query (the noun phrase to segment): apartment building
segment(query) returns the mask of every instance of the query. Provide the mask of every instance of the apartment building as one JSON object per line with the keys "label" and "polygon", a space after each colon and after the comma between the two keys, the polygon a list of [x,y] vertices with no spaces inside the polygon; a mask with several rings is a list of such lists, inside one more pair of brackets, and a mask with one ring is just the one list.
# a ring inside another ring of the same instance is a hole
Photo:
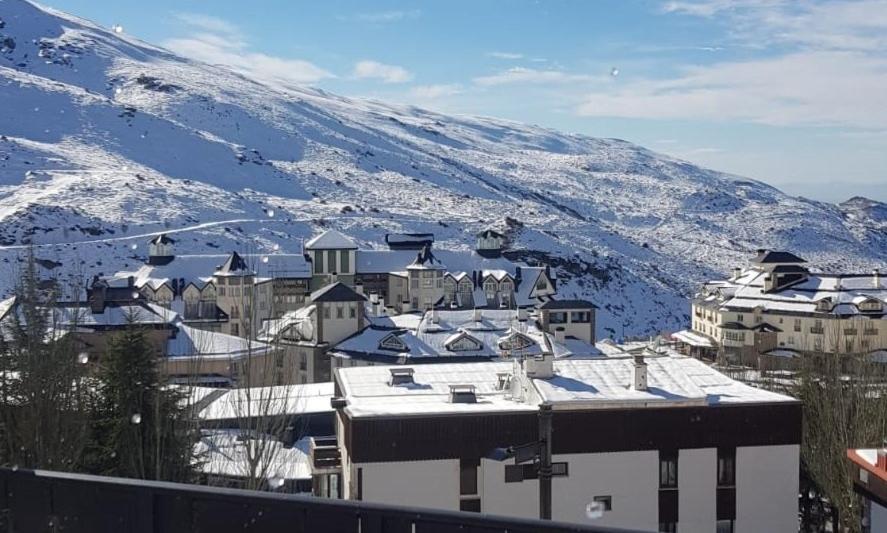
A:
{"label": "apartment building", "polygon": [[801,405],[792,398],[757,389],[730,379],[695,359],[681,356],[644,356],[557,360],[544,355],[505,362],[339,368],[335,373],[338,442],[344,498],[523,517],[539,517],[539,445],[549,426],[552,458],[551,513],[552,519],[587,524],[589,507],[602,513],[595,525],[684,533],[746,533],[796,531]]}
{"label": "apartment building", "polygon": [[692,329],[688,332],[678,332],[676,339],[687,347],[692,347],[701,355],[713,357],[721,353],[730,360],[754,363],[760,355],[794,357],[821,352],[871,355],[881,359],[887,347],[887,322],[885,312],[887,297],[887,282],[878,270],[863,274],[839,274],[814,272],[806,266],[806,261],[791,253],[759,250],[747,268],[736,268],[729,279],[706,282],[692,301]]}

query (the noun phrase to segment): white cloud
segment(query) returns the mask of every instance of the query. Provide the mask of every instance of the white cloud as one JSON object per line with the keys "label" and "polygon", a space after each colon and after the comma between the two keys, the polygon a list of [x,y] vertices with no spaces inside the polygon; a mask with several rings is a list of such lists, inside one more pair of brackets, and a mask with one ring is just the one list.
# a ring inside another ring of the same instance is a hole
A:
{"label": "white cloud", "polygon": [[519,53],[505,52],[499,52],[496,51],[492,52],[488,52],[486,55],[489,57],[500,59],[504,59],[513,60],[521,59],[525,56]]}
{"label": "white cloud", "polygon": [[483,86],[493,86],[511,84],[558,84],[567,83],[584,82],[603,79],[602,77],[596,78],[592,76],[581,74],[573,74],[560,70],[543,70],[521,67],[514,67],[504,71],[491,75],[474,78],[474,82],[478,85]]}
{"label": "white cloud", "polygon": [[422,100],[431,100],[444,97],[451,96],[464,92],[463,87],[459,84],[436,84],[434,85],[427,85],[417,86],[410,89],[409,94],[412,98]]}
{"label": "white cloud", "polygon": [[641,118],[735,120],[774,125],[841,125],[874,128],[887,127],[887,108],[879,104],[883,99],[883,88],[887,86],[887,58],[872,57],[856,52],[827,52],[805,51],[777,57],[688,68],[678,77],[661,80],[641,80],[621,85],[616,91],[588,93],[578,110],[580,115]]}
{"label": "white cloud", "polygon": [[389,65],[370,60],[364,60],[356,63],[353,72],[354,77],[360,79],[378,79],[386,83],[403,83],[411,80],[413,76],[409,71],[402,67],[394,65]]}
{"label": "white cloud", "polygon": [[373,23],[386,23],[395,22],[406,19],[411,19],[419,17],[421,13],[421,11],[417,9],[412,10],[394,10],[377,12],[363,13],[356,14],[354,18],[361,21]]}
{"label": "white cloud", "polygon": [[252,78],[270,83],[283,85],[313,83],[326,78],[335,77],[332,73],[306,60],[274,56],[249,50],[249,44],[237,26],[225,20],[206,15],[190,13],[178,13],[174,16],[194,32],[189,36],[165,40],[163,45],[175,52],[200,61],[227,66]]}
{"label": "white cloud", "polygon": [[580,115],[641,118],[731,120],[781,126],[838,126],[856,128],[883,129],[887,126],[887,109],[882,104],[887,75],[887,0],[871,0],[859,2],[799,2],[783,0],[700,0],[667,2],[663,7],[665,12],[700,17],[721,17],[730,29],[729,41],[750,49],[760,49],[753,58],[684,68],[671,78],[633,80],[587,94],[578,111]]}

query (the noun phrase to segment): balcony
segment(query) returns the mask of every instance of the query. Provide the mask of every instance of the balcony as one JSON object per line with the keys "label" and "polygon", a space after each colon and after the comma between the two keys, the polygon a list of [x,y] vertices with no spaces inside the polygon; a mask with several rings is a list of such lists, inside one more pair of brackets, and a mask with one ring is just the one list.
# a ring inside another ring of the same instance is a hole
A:
{"label": "balcony", "polygon": [[813,334],[822,334],[824,333],[824,329],[821,327],[811,327],[810,329],[810,333]]}
{"label": "balcony", "polygon": [[338,472],[341,468],[341,457],[335,435],[328,437],[312,437],[310,440],[310,454],[313,473],[325,473]]}
{"label": "balcony", "polygon": [[406,533],[414,531],[433,531],[441,533],[532,533],[631,533],[626,530],[470,513],[398,506],[288,494],[54,472],[0,469],[0,482],[4,486],[3,531],[29,532],[36,531],[69,531],[96,533],[154,533],[160,531],[183,533],[260,531],[264,533],[338,532],[343,533]]}

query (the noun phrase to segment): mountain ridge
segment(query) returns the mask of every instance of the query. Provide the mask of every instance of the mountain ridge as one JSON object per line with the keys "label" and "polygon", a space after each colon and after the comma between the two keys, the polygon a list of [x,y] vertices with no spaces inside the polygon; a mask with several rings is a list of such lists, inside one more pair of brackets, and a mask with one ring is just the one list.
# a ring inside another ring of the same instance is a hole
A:
{"label": "mountain ridge", "polygon": [[601,335],[641,334],[686,326],[688,307],[685,299],[702,279],[723,274],[758,247],[792,249],[820,268],[867,271],[886,262],[887,230],[876,202],[850,201],[835,205],[792,197],[762,182],[711,170],[616,139],[602,139],[487,117],[450,116],[414,107],[339,96],[318,89],[261,83],[225,68],[192,61],[86,21],[19,0],[5,0],[0,18],[0,195],[0,270],[9,281],[25,247],[33,243],[39,256],[81,276],[130,267],[143,258],[145,237],[161,231],[177,232],[193,254],[248,249],[267,253],[300,251],[301,242],[324,227],[337,227],[366,246],[380,247],[387,231],[432,231],[438,247],[470,250],[475,232],[491,224],[505,227],[506,216],[520,224],[511,228],[516,256],[551,262],[562,278],[562,294],[589,298],[601,307]]}

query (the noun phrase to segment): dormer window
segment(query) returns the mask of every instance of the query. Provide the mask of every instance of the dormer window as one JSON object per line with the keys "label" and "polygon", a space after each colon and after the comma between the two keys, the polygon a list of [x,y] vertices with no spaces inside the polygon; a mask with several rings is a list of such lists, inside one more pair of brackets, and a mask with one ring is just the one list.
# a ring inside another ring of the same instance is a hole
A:
{"label": "dormer window", "polygon": [[832,302],[831,298],[824,298],[816,302],[816,310],[822,312],[830,312],[832,308]]}
{"label": "dormer window", "polygon": [[450,337],[445,343],[445,348],[450,351],[454,352],[473,351],[481,350],[483,346],[481,342],[464,331],[460,331],[460,332]]}
{"label": "dormer window", "polygon": [[383,338],[379,343],[379,350],[385,350],[399,352],[404,352],[409,350],[406,345],[399,337],[392,333]]}
{"label": "dormer window", "polygon": [[858,309],[863,312],[879,312],[883,309],[883,305],[881,301],[873,298],[869,298],[858,304]]}
{"label": "dormer window", "polygon": [[518,332],[512,332],[504,337],[500,338],[497,344],[500,350],[510,352],[525,349],[536,343],[527,336]]}

